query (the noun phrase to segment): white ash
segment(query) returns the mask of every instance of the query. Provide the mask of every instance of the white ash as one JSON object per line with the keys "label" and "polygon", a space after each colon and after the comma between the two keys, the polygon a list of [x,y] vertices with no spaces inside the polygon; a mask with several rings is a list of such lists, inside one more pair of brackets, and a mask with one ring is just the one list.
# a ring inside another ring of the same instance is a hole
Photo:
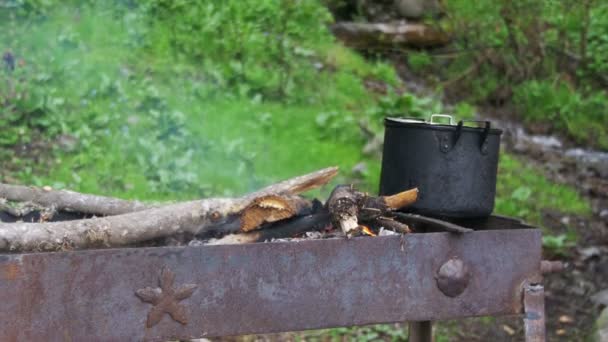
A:
{"label": "white ash", "polygon": [[378,236],[385,236],[400,235],[400,234],[394,231],[386,229],[383,227],[381,227],[379,231]]}

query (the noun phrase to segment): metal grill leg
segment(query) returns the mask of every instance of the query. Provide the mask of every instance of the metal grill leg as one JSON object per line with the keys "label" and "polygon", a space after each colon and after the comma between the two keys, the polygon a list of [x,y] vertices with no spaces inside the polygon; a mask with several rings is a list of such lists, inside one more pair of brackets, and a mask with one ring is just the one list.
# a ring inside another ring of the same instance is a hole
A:
{"label": "metal grill leg", "polygon": [[432,342],[432,321],[422,321],[418,322],[409,322],[409,333],[408,342]]}
{"label": "metal grill leg", "polygon": [[546,335],[545,328],[544,286],[537,284],[531,284],[524,287],[523,301],[525,314],[524,318],[525,332],[525,342],[545,342],[545,337]]}

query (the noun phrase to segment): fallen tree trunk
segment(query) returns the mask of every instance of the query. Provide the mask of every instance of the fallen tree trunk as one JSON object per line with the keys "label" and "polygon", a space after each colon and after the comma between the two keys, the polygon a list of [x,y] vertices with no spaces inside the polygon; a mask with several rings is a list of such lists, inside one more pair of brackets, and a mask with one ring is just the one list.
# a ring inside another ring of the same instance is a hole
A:
{"label": "fallen tree trunk", "polygon": [[358,49],[380,49],[398,46],[417,47],[421,48],[443,46],[450,42],[450,38],[446,33],[429,25],[418,23],[395,22],[393,23],[370,23],[348,22],[340,22],[331,26],[332,33],[347,46]]}
{"label": "fallen tree trunk", "polygon": [[224,198],[206,199],[174,204],[112,216],[62,222],[36,223],[20,223],[0,224],[0,251],[49,251],[67,249],[122,246],[179,233],[187,233],[196,235],[209,231],[235,232],[242,228],[241,212],[258,199],[270,195],[282,196],[285,203],[290,203],[290,196],[324,185],[337,174],[337,168],[328,168],[275,184],[240,198]]}

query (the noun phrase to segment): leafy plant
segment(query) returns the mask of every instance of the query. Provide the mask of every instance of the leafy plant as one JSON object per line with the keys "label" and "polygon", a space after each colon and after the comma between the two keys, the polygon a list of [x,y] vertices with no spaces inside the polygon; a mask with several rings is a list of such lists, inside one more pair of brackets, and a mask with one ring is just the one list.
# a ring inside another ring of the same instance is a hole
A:
{"label": "leafy plant", "polygon": [[573,138],[582,143],[594,143],[603,148],[608,148],[608,102],[602,92],[592,93],[586,97],[566,84],[560,81],[555,82],[531,80],[523,83],[514,89],[514,101],[526,122],[541,122],[550,123],[557,129],[568,131]]}
{"label": "leafy plant", "polygon": [[606,23],[608,4],[604,1],[588,0],[578,1],[530,0],[512,1],[502,0],[497,2],[456,0],[446,2],[448,18],[443,25],[454,33],[455,41],[454,48],[460,52],[452,57],[446,67],[433,70],[445,70],[449,90],[473,103],[488,103],[500,106],[515,102],[522,117],[529,123],[552,122],[554,130],[565,134],[582,144],[588,144],[608,150],[608,135],[606,119],[608,110],[608,102],[599,98],[606,96],[601,86],[607,81],[604,75],[608,69],[608,31]]}
{"label": "leafy plant", "polygon": [[503,215],[520,217],[534,224],[541,225],[541,212],[546,209],[557,209],[562,212],[583,215],[589,214],[591,210],[588,202],[583,199],[575,190],[569,187],[549,182],[540,171],[533,167],[526,165],[510,154],[502,153],[500,158],[498,176],[496,206],[496,212]]}
{"label": "leafy plant", "polygon": [[414,52],[407,55],[407,61],[411,69],[417,72],[423,71],[433,64],[433,60],[429,54],[425,52]]}
{"label": "leafy plant", "polygon": [[572,232],[567,234],[551,235],[544,235],[542,239],[542,243],[544,248],[550,252],[554,254],[561,255],[566,255],[569,249],[576,246],[576,242],[577,238],[575,233]]}
{"label": "leafy plant", "polygon": [[267,97],[284,97],[295,93],[296,88],[302,85],[303,71],[313,69],[310,59],[316,55],[313,47],[320,43],[330,41],[330,36],[325,25],[331,18],[327,10],[316,1],[286,0],[242,1],[200,2],[157,0],[139,2],[152,28],[147,38],[150,49],[157,50],[169,46],[177,58],[183,57],[195,61],[203,61],[206,72],[219,84],[227,86],[247,86],[246,93],[251,94],[259,93]]}

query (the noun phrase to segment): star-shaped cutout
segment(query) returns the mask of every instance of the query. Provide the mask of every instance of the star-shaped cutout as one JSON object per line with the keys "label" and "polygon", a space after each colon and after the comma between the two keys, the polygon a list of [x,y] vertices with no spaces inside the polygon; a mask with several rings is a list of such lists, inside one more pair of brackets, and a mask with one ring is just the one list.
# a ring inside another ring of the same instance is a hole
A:
{"label": "star-shaped cutout", "polygon": [[176,321],[184,325],[188,323],[188,316],[186,308],[182,305],[177,303],[191,296],[198,285],[192,284],[186,284],[176,289],[174,287],[175,274],[167,268],[163,268],[160,279],[160,288],[154,288],[148,287],[140,289],[135,292],[140,299],[145,302],[151,303],[153,306],[148,315],[147,320],[147,327],[152,327],[160,321],[166,312]]}

